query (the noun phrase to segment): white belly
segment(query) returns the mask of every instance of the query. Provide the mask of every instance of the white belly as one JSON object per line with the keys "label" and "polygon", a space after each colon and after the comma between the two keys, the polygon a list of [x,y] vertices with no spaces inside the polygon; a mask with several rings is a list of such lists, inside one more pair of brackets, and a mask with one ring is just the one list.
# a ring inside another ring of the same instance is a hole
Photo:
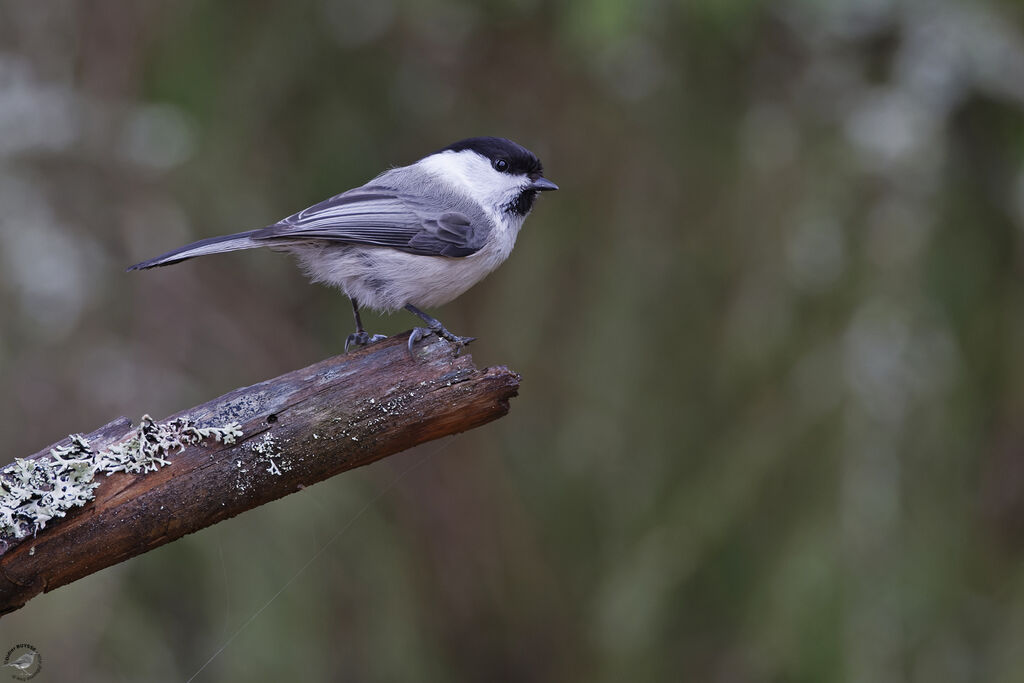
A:
{"label": "white belly", "polygon": [[290,249],[298,258],[311,279],[339,287],[348,297],[367,307],[381,311],[392,311],[410,304],[424,309],[439,306],[456,298],[499,266],[510,254],[515,238],[513,234],[510,240],[494,240],[475,254],[459,258],[415,255],[384,247],[363,247],[327,244],[294,246]]}

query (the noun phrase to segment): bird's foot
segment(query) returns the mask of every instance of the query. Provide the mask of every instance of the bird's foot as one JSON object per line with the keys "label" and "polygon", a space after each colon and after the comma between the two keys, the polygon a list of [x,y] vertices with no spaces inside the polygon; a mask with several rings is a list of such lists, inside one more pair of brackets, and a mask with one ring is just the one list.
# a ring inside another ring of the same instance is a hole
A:
{"label": "bird's foot", "polygon": [[444,339],[457,346],[456,355],[460,352],[462,348],[476,340],[476,337],[464,337],[456,335],[450,332],[439,323],[436,327],[432,326],[430,328],[418,327],[414,328],[408,339],[408,349],[411,355],[415,344],[431,334],[435,334],[439,337]]}
{"label": "bird's foot", "polygon": [[344,349],[347,354],[350,346],[360,347],[364,347],[370,344],[386,339],[386,336],[378,334],[371,335],[364,330],[360,330],[349,335],[346,339]]}

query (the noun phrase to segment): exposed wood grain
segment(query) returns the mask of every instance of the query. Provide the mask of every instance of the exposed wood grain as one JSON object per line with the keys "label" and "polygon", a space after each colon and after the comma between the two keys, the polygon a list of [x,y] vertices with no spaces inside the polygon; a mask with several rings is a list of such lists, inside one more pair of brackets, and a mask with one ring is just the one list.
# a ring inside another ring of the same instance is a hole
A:
{"label": "exposed wood grain", "polygon": [[[417,345],[415,358],[410,357],[403,336],[394,337],[358,352],[343,355],[228,394],[171,417],[187,416],[201,426],[240,422],[244,436],[231,446],[209,441],[174,455],[171,464],[151,474],[101,476],[95,499],[39,532],[6,548],[0,558],[0,615],[17,609],[33,597],[339,473],[366,464],[424,442],[477,427],[506,414],[520,378],[505,367],[475,368],[469,355],[455,356],[449,344],[431,337]],[[86,436],[101,447],[122,441],[131,424],[122,417]]]}

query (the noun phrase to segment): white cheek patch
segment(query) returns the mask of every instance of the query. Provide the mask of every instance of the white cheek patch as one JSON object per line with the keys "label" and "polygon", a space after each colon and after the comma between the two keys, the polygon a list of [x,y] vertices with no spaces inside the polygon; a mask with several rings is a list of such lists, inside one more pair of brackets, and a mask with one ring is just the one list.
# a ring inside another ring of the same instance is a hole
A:
{"label": "white cheek patch", "polygon": [[525,177],[499,172],[492,168],[489,160],[470,150],[464,150],[459,152],[448,151],[430,156],[418,162],[425,170],[441,177],[447,181],[463,188],[469,196],[479,202],[484,209],[493,214],[499,214],[501,210],[518,196],[527,181]]}

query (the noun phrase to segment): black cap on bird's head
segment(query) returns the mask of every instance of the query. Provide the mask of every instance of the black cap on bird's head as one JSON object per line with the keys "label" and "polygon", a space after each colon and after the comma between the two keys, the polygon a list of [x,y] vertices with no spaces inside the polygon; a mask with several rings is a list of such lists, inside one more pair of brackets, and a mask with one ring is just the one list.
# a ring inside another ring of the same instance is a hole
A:
{"label": "black cap on bird's head", "polygon": [[559,189],[555,184],[543,178],[543,165],[535,154],[518,144],[508,139],[496,137],[474,137],[455,142],[437,152],[471,150],[489,159],[496,170],[513,175],[527,175],[535,182],[531,189],[539,191]]}
{"label": "black cap on bird's head", "polygon": [[456,142],[438,151],[456,151],[471,150],[491,160],[492,164],[496,164],[500,161],[504,161],[506,165],[496,170],[513,174],[529,175],[533,174],[542,175],[543,171],[542,164],[536,155],[520,145],[507,139],[495,137],[473,137]]}
{"label": "black cap on bird's head", "polygon": [[489,160],[494,170],[514,176],[526,176],[530,181],[510,204],[506,206],[506,210],[519,215],[526,215],[530,210],[538,193],[544,191],[558,190],[558,185],[543,177],[543,166],[538,157],[529,150],[510,140],[498,137],[474,137],[455,142],[436,153],[472,151]]}

